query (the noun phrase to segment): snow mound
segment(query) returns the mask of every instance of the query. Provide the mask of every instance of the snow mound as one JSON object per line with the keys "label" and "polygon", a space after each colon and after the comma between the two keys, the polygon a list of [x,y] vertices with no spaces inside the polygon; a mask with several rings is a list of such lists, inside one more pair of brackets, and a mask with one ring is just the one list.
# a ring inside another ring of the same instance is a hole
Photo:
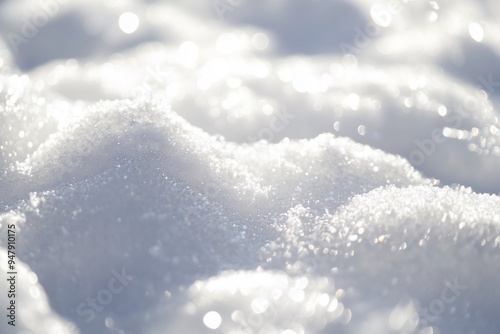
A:
{"label": "snow mound", "polygon": [[[73,324],[63,319],[58,315],[52,311],[46,294],[43,288],[38,282],[37,274],[30,269],[26,264],[20,261],[15,258],[14,263],[16,275],[11,275],[12,271],[5,260],[0,266],[0,272],[3,278],[1,281],[0,286],[3,292],[0,300],[5,307],[9,308],[6,313],[8,320],[0,322],[0,330],[4,333],[10,333],[11,329],[16,329],[18,333],[43,334],[47,333],[62,334],[75,334],[79,333],[77,327]],[[0,224],[12,224],[19,218],[15,217],[4,216],[0,218]],[[13,255],[6,248],[0,247],[0,256],[3,260],[8,259],[8,255]],[[10,304],[12,300],[16,300],[14,304]],[[15,253],[15,249],[9,249]],[[9,318],[10,314],[14,318]],[[13,325],[9,324],[11,320]]]}

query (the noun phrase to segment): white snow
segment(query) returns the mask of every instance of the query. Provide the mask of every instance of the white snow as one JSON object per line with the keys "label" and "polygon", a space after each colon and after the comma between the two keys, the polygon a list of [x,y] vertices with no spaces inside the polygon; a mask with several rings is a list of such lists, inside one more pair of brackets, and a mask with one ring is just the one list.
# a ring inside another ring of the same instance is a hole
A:
{"label": "white snow", "polygon": [[[290,334],[313,333],[498,333],[500,255],[500,136],[499,111],[500,67],[500,8],[497,1],[447,0],[337,1],[157,1],[0,0],[0,290],[1,333],[229,333]],[[16,224],[16,327],[8,326],[8,228]]]}

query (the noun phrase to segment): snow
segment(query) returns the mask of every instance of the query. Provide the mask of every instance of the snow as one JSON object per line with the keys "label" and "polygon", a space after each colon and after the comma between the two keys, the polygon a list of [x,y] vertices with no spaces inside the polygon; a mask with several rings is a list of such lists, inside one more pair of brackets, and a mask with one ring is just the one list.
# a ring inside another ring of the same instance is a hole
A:
{"label": "snow", "polygon": [[8,306],[8,225],[16,224],[16,327],[9,326],[3,314],[1,333],[211,333],[497,333],[500,292],[497,282],[500,271],[500,193],[499,54],[500,8],[496,1],[349,0],[344,2],[308,1],[155,1],[0,0],[0,231],[1,305]]}
{"label": "snow", "polygon": [[[35,272],[31,271],[25,264],[19,263],[17,268],[18,280],[9,280],[12,276],[8,273],[7,261],[3,262],[0,268],[2,275],[1,286],[2,292],[5,292],[2,297],[2,304],[7,308],[11,306],[6,297],[7,293],[12,287],[13,283],[18,292],[17,301],[23,307],[16,312],[22,312],[24,316],[17,318],[16,327],[18,333],[35,333],[40,332],[40,326],[44,332],[71,334],[77,328],[71,323],[64,320],[52,311],[43,288],[38,282],[38,278]],[[7,318],[7,321],[2,321],[0,328],[3,333],[10,333],[13,328],[6,323],[14,318]],[[2,259],[7,259],[7,253],[4,249],[0,249]],[[10,223],[15,222],[16,217],[8,217]],[[11,315],[10,309],[5,315]]]}

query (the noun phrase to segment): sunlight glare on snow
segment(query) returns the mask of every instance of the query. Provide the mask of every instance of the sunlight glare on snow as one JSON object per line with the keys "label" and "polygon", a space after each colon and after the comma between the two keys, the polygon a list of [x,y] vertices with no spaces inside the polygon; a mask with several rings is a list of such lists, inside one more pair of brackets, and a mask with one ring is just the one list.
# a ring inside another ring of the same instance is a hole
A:
{"label": "sunlight glare on snow", "polygon": [[294,77],[293,72],[289,65],[285,63],[283,63],[277,67],[277,72],[279,79],[283,82],[288,83],[292,81]]}
{"label": "sunlight glare on snow", "polygon": [[222,321],[221,317],[219,313],[215,311],[211,311],[207,313],[206,313],[203,319],[204,325],[211,329],[215,329],[219,328],[222,322]]}
{"label": "sunlight glare on snow", "polygon": [[135,32],[137,29],[139,25],[139,20],[138,16],[134,13],[130,12],[125,12],[120,15],[119,20],[119,26],[122,31],[127,34],[131,34]]}
{"label": "sunlight glare on snow", "polygon": [[269,43],[269,39],[266,34],[262,33],[257,33],[252,36],[252,45],[256,48],[260,50],[266,49],[268,47]]}
{"label": "sunlight glare on snow", "polygon": [[195,64],[198,58],[199,53],[199,49],[197,45],[193,42],[190,41],[186,41],[180,45],[178,52],[178,56],[179,60],[184,66],[188,68],[192,68]]}
{"label": "sunlight glare on snow", "polygon": [[261,297],[256,297],[251,303],[251,307],[252,311],[256,314],[260,314],[264,313],[268,310],[270,306],[270,302],[267,298]]}
{"label": "sunlight glare on snow", "polygon": [[475,42],[480,42],[483,40],[484,36],[484,31],[481,25],[475,22],[473,22],[469,24],[468,29],[469,33],[473,40],[477,41]]}
{"label": "sunlight glare on snow", "polygon": [[216,45],[217,50],[223,54],[233,54],[238,51],[245,49],[248,45],[247,36],[243,34],[231,33],[223,33],[217,38]]}
{"label": "sunlight glare on snow", "polygon": [[364,136],[366,133],[366,126],[362,125],[359,125],[357,129],[358,133],[362,136]]}
{"label": "sunlight glare on snow", "polygon": [[373,5],[370,10],[370,14],[374,22],[378,25],[382,27],[387,27],[391,24],[392,18],[392,16],[390,12],[384,7],[386,6],[378,5]]}
{"label": "sunlight glare on snow", "polygon": [[201,71],[203,77],[213,82],[217,81],[226,75],[229,69],[228,68],[229,65],[226,59],[222,58],[213,58],[208,61],[203,67]]}
{"label": "sunlight glare on snow", "polygon": [[353,110],[358,110],[360,106],[360,99],[359,95],[355,93],[350,93],[345,99],[345,101],[343,101],[343,105]]}

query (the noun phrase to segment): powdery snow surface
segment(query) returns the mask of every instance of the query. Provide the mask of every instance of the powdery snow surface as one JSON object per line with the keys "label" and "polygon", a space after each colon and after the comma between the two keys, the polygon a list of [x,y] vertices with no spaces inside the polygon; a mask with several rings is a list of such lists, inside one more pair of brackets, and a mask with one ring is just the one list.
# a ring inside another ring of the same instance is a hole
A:
{"label": "powdery snow surface", "polygon": [[[3,310],[0,333],[128,334],[213,333],[299,334],[342,333],[496,334],[500,331],[500,287],[500,172],[500,6],[498,1],[447,0],[255,1],[133,1],[5,0],[0,5],[0,303]],[[8,326],[7,309],[9,304],[8,229],[16,225],[16,327]]]}

